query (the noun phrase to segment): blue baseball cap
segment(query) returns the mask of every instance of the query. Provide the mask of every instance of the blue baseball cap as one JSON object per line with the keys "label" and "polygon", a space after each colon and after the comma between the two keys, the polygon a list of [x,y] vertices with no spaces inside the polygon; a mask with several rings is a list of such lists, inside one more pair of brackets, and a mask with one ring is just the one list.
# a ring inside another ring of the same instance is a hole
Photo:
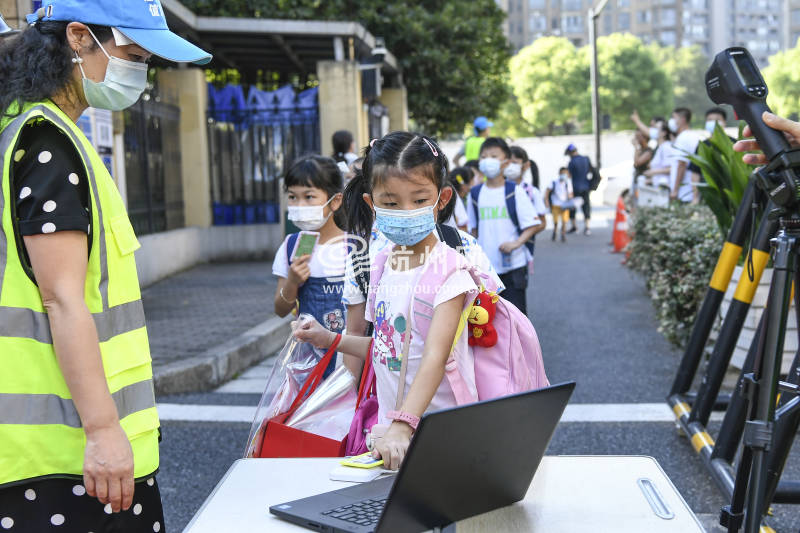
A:
{"label": "blue baseball cap", "polygon": [[479,131],[482,131],[488,128],[493,126],[493,123],[488,120],[486,116],[480,116],[475,119],[473,123],[474,128]]}
{"label": "blue baseball cap", "polygon": [[574,144],[570,143],[567,147],[564,153],[567,155],[574,151],[577,151],[577,147]]}
{"label": "blue baseball cap", "polygon": [[160,0],[44,0],[40,9],[26,18],[31,25],[39,21],[73,21],[89,24],[112,27],[117,45],[130,44],[134,43],[151,53],[169,61],[202,65],[211,61],[212,55],[192,44],[169,30]]}

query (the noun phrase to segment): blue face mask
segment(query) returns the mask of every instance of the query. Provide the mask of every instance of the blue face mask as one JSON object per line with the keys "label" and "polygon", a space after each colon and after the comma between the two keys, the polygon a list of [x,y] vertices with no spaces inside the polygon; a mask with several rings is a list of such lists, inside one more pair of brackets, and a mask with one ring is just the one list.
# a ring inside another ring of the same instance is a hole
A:
{"label": "blue face mask", "polygon": [[420,242],[435,229],[436,221],[433,210],[439,199],[437,198],[436,204],[413,210],[400,210],[375,207],[377,229],[383,233],[388,239],[398,245],[405,246],[412,246]]}

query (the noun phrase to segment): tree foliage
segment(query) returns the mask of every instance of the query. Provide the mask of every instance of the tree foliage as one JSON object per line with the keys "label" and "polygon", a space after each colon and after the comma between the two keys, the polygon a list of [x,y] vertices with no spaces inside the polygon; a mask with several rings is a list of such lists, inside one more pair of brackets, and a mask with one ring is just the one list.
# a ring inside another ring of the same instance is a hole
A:
{"label": "tree foliage", "polygon": [[[659,64],[663,67],[672,83],[675,107],[685,107],[692,111],[693,120],[696,125],[702,124],[705,111],[715,105],[708,97],[705,85],[705,73],[711,63],[698,46],[676,48],[668,46],[663,47],[657,44],[651,44],[650,48]],[[661,115],[667,115],[671,110],[666,108]]]}
{"label": "tree foliage", "polygon": [[763,70],[763,75],[768,86],[769,90],[768,102],[773,111],[784,116],[789,116],[800,113],[800,71],[798,67],[800,63],[800,39],[795,47],[778,53],[770,57],[770,65]]}
{"label": "tree foliage", "polygon": [[573,44],[565,38],[557,37],[544,37],[534,41],[531,45],[524,47],[510,62],[510,83],[520,109],[521,116],[535,131],[552,131],[553,125],[566,123],[578,114],[580,104],[589,86],[588,64],[583,63]]}
{"label": "tree foliage", "polygon": [[384,37],[388,48],[400,63],[407,88],[410,114],[419,127],[430,133],[458,132],[477,115],[493,116],[508,97],[505,79],[509,54],[507,41],[501,29],[506,14],[492,0],[451,0],[444,2],[433,0],[408,0],[401,2],[383,0],[184,0],[184,4],[199,14],[209,16],[230,16],[328,20],[352,20],[361,22],[373,35]]}
{"label": "tree foliage", "polygon": [[[635,109],[649,113],[662,113],[672,108],[672,85],[665,71],[641,40],[630,34],[617,33],[598,38],[599,95],[601,115],[610,115],[612,129],[624,129],[630,127],[630,114]],[[581,107],[580,117],[587,121],[591,120],[591,107],[590,94],[586,94]],[[588,66],[591,59],[591,48],[587,46],[580,50],[583,62]]]}

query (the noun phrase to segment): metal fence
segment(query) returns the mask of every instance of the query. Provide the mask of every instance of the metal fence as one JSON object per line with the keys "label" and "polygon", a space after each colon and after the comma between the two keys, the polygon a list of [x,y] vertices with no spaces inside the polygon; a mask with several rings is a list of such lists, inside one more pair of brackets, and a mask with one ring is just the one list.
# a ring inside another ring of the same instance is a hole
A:
{"label": "metal fence", "polygon": [[129,217],[137,234],[142,235],[184,227],[185,222],[182,185],[179,120],[180,112],[178,107],[160,102],[147,96],[133,106],[124,111],[124,153]]}
{"label": "metal fence", "polygon": [[275,105],[249,104],[242,108],[223,108],[218,106],[208,111],[208,128],[214,225],[223,225],[263,223],[278,223],[280,215],[280,199],[279,180],[294,159],[306,153],[321,153],[317,98],[301,100],[295,97],[290,103],[275,101]]}

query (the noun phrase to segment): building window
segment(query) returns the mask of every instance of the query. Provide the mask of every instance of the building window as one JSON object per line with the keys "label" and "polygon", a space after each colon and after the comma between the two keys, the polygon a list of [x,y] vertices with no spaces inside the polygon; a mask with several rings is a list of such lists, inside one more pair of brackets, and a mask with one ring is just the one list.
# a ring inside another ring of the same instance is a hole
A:
{"label": "building window", "polygon": [[603,15],[603,33],[607,35],[613,33],[613,17],[611,13],[607,13]]}
{"label": "building window", "polygon": [[630,30],[630,13],[626,12],[622,12],[618,13],[617,20],[617,29],[620,31]]}
{"label": "building window", "polygon": [[529,30],[531,33],[543,31],[547,29],[547,20],[545,16],[540,14],[534,14],[529,17]]}
{"label": "building window", "polygon": [[662,45],[667,46],[674,46],[676,43],[676,32],[671,30],[661,31],[659,35],[659,40]]}
{"label": "building window", "polygon": [[630,7],[630,0],[618,0],[617,5],[620,8],[625,8]]}
{"label": "building window", "polygon": [[565,33],[579,33],[583,32],[583,17],[579,15],[566,15],[562,17],[562,28]]}
{"label": "building window", "polygon": [[676,13],[675,9],[669,8],[660,10],[659,18],[659,22],[661,26],[674,26],[676,23]]}
{"label": "building window", "polygon": [[559,22],[559,18],[557,17],[553,17],[551,23],[551,29],[554,30],[559,30],[560,28]]}
{"label": "building window", "polygon": [[582,0],[562,0],[562,10],[569,11],[580,11],[582,7]]}
{"label": "building window", "polygon": [[643,24],[650,23],[651,19],[651,14],[650,10],[641,10],[637,11],[637,22]]}
{"label": "building window", "polygon": [[546,7],[546,0],[529,0],[529,10],[545,9]]}
{"label": "building window", "polygon": [[791,12],[791,24],[794,25],[800,25],[800,9],[792,9]]}

